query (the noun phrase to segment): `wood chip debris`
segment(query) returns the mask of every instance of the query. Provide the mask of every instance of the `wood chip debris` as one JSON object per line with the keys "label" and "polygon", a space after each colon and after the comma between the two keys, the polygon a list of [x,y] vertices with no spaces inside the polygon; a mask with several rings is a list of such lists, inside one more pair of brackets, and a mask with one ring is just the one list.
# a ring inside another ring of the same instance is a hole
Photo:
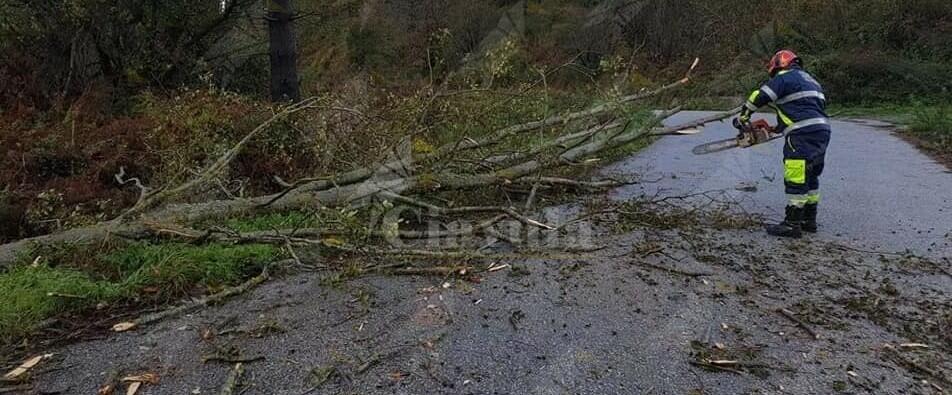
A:
{"label": "wood chip debris", "polygon": [[134,383],[136,382],[140,383],[157,384],[159,381],[159,376],[154,373],[146,373],[138,375],[127,376],[121,379],[122,382],[130,382]]}
{"label": "wood chip debris", "polygon": [[508,264],[505,264],[497,266],[495,263],[486,270],[489,272],[495,272],[507,268],[512,267]]}
{"label": "wood chip debris", "polygon": [[137,326],[135,323],[131,322],[124,322],[116,324],[111,328],[115,332],[123,332],[128,331],[135,328]]}
{"label": "wood chip debris", "polygon": [[244,375],[245,369],[244,365],[239,362],[234,367],[232,371],[229,375],[218,394],[221,395],[232,395],[236,393],[237,387],[241,384],[242,376]]}
{"label": "wood chip debris", "polygon": [[23,375],[36,366],[45,359],[51,358],[55,354],[43,354],[31,358],[22,363],[21,365],[7,373],[3,377],[4,379],[11,380],[15,379]]}

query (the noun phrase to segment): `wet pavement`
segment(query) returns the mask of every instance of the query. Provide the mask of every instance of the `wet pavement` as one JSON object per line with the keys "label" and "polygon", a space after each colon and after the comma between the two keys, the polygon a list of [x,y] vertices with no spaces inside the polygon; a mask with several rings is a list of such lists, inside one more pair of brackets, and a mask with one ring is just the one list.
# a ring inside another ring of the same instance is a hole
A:
{"label": "wet pavement", "polygon": [[[820,235],[794,242],[763,238],[761,229],[720,225],[673,214],[609,218],[591,223],[591,243],[602,249],[525,258],[504,257],[472,264],[510,265],[502,270],[448,277],[372,276],[341,280],[332,272],[297,274],[270,282],[229,302],[128,333],[114,334],[57,349],[53,361],[36,370],[36,393],[93,394],[110,376],[154,372],[162,379],[144,387],[139,394],[217,394],[233,365],[204,358],[215,354],[250,360],[240,390],[247,394],[824,394],[836,393],[942,394],[952,376],[952,280],[948,250],[949,197],[952,175],[876,126],[836,122],[825,185],[824,226]],[[778,147],[761,147],[699,158],[689,153],[693,145],[730,134],[726,126],[713,126],[700,136],[664,138],[639,154],[606,170],[629,174],[649,169],[643,178],[658,181],[612,191],[614,200],[630,200],[641,194],[673,196],[690,192],[724,189],[748,210],[774,215],[783,206]],[[929,348],[901,349],[902,358],[929,365],[930,375],[900,362],[883,344],[924,343]],[[892,251],[908,248],[933,259],[869,252],[874,247]],[[820,338],[777,312],[779,308],[789,309]],[[568,210],[550,209],[549,223],[566,222]],[[697,365],[711,360],[733,361],[724,370]],[[756,193],[733,190],[740,182],[756,182]],[[870,215],[878,200],[889,207],[883,216]],[[892,164],[871,169],[876,160],[859,158],[873,155]],[[904,179],[885,186],[888,173]],[[907,231],[892,235],[895,226]]]}
{"label": "wet pavement", "polygon": [[[821,179],[820,238],[851,242],[872,249],[890,251],[910,251],[931,256],[952,256],[952,173],[943,165],[936,162],[893,134],[891,125],[875,121],[833,121],[831,142],[827,153],[825,170]],[[610,173],[642,174],[645,179],[662,179],[659,183],[630,186],[616,192],[615,199],[625,199],[642,194],[681,195],[707,191],[723,190],[752,213],[761,213],[775,220],[782,219],[785,201],[783,186],[782,149],[783,139],[746,149],[736,149],[705,155],[692,155],[691,148],[700,144],[733,136],[736,132],[728,122],[709,124],[701,134],[663,138],[637,155],[610,166],[606,171]],[[665,122],[670,125],[678,124],[713,113],[691,111],[679,114]]]}

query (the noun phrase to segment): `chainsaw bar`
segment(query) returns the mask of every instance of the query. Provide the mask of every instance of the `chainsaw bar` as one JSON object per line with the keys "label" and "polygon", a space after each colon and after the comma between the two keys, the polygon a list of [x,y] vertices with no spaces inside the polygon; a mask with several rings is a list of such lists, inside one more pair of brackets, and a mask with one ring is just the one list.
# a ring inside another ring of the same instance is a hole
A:
{"label": "chainsaw bar", "polygon": [[[696,155],[703,155],[728,150],[734,148],[739,147],[737,138],[730,138],[711,142],[696,146],[692,149],[692,153]],[[779,134],[755,145],[759,145],[779,138],[783,138],[784,134]]]}

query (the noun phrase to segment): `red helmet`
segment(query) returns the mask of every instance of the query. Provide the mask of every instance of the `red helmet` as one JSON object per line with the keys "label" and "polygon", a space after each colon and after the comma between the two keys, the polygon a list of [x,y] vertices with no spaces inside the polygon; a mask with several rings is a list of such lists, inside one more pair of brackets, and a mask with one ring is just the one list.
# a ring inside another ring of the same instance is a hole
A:
{"label": "red helmet", "polygon": [[772,76],[781,70],[788,68],[794,64],[801,65],[802,63],[799,57],[792,50],[781,50],[772,57],[768,63],[768,73]]}

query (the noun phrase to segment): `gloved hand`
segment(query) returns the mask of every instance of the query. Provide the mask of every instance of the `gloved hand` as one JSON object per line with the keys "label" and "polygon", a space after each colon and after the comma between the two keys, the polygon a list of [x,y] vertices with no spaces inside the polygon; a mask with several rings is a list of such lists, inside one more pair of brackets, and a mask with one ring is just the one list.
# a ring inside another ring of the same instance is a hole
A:
{"label": "gloved hand", "polygon": [[739,123],[745,124],[749,123],[752,115],[753,115],[753,112],[746,108],[744,108],[739,115],[737,119],[741,122]]}
{"label": "gloved hand", "polygon": [[734,128],[738,129],[742,129],[744,123],[748,122],[743,120],[739,117],[733,119],[733,124]]}

